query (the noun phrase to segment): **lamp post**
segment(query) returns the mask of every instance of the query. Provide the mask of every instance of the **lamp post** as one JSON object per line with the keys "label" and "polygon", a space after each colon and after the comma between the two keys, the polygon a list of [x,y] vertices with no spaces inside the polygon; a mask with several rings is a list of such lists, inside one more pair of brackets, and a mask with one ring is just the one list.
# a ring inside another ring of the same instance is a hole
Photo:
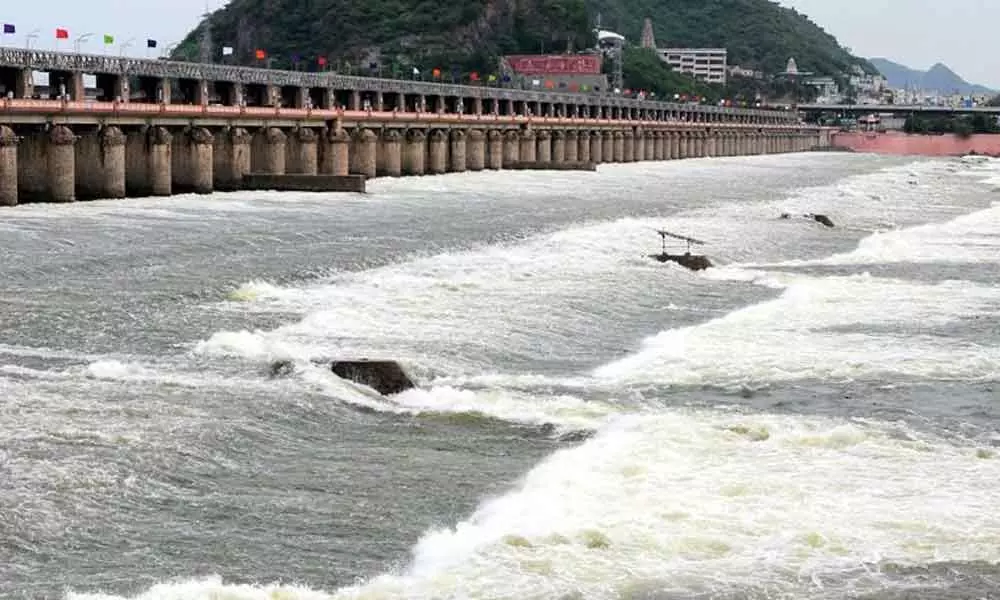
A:
{"label": "lamp post", "polygon": [[80,45],[94,35],[93,33],[85,33],[77,38],[74,42],[74,49],[75,53],[80,54]]}
{"label": "lamp post", "polygon": [[125,42],[121,44],[120,49],[120,56],[124,56],[126,49],[130,48],[137,38],[131,38]]}
{"label": "lamp post", "polygon": [[32,40],[38,38],[40,33],[40,29],[37,29],[28,34],[27,33],[25,40],[26,48],[30,50]]}

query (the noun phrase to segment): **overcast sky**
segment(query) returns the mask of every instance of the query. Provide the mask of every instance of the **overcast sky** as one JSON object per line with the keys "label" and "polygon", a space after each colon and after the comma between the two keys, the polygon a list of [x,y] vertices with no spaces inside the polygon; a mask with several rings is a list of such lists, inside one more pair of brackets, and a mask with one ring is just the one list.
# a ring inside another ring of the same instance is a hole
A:
{"label": "overcast sky", "polygon": [[[1000,0],[779,0],[782,4],[793,7],[807,15],[859,55],[885,57],[915,68],[926,69],[936,62],[943,62],[971,82],[1000,88],[1000,52],[996,52],[995,32],[1000,22]],[[85,33],[95,34],[82,48],[92,52],[119,52],[118,45],[132,38],[137,39],[127,53],[139,56],[146,54],[145,39],[158,39],[160,49],[180,40],[197,22],[207,7],[214,9],[224,4],[221,0],[0,0],[0,21],[16,24],[17,34],[0,39],[4,45],[24,45],[24,35],[39,29],[38,47],[55,47],[54,31],[57,26],[69,29],[71,40],[63,46],[72,49],[72,40]],[[100,43],[104,33],[116,36],[116,45],[107,49]]]}

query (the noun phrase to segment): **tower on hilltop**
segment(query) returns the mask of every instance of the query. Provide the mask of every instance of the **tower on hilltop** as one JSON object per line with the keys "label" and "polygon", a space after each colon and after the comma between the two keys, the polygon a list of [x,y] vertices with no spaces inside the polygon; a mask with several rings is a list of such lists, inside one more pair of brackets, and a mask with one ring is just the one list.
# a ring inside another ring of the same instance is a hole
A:
{"label": "tower on hilltop", "polygon": [[656,49],[656,46],[651,19],[647,17],[644,22],[641,38],[641,47],[652,49]]}

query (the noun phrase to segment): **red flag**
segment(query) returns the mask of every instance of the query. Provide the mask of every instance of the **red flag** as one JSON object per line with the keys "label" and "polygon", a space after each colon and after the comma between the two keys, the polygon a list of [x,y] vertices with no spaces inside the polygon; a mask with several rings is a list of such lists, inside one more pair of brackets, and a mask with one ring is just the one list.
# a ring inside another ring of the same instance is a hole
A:
{"label": "red flag", "polygon": [[68,30],[61,28],[57,28],[55,31],[56,39],[69,39],[69,34]]}
{"label": "red flag", "polygon": [[479,74],[476,72],[472,72],[470,75],[470,80],[473,81],[478,81],[479,79]]}
{"label": "red flag", "polygon": [[265,51],[261,49],[258,49],[255,51],[255,55],[258,60],[262,60],[265,59],[266,55]]}
{"label": "red flag", "polygon": [[319,56],[317,60],[319,65],[320,66],[324,66],[327,64],[327,60],[325,56]]}
{"label": "red flag", "polygon": [[432,76],[436,78],[440,77],[442,71],[438,68],[434,68],[432,71]]}

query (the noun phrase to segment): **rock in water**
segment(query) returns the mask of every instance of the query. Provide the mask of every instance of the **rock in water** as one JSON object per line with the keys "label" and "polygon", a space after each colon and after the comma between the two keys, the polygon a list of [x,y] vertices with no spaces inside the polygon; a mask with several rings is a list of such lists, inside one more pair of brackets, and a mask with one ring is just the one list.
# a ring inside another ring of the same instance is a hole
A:
{"label": "rock in water", "polygon": [[270,368],[270,378],[278,378],[290,375],[295,372],[295,364],[290,360],[284,359],[282,360],[277,360],[271,363]]}
{"label": "rock in water", "polygon": [[812,216],[814,220],[828,227],[834,227],[834,224],[830,218],[825,215],[821,214],[813,214]]}
{"label": "rock in water", "polygon": [[392,395],[415,387],[415,385],[400,365],[396,361],[382,360],[348,360],[332,362],[331,369],[338,377],[371,387],[383,395]]}

